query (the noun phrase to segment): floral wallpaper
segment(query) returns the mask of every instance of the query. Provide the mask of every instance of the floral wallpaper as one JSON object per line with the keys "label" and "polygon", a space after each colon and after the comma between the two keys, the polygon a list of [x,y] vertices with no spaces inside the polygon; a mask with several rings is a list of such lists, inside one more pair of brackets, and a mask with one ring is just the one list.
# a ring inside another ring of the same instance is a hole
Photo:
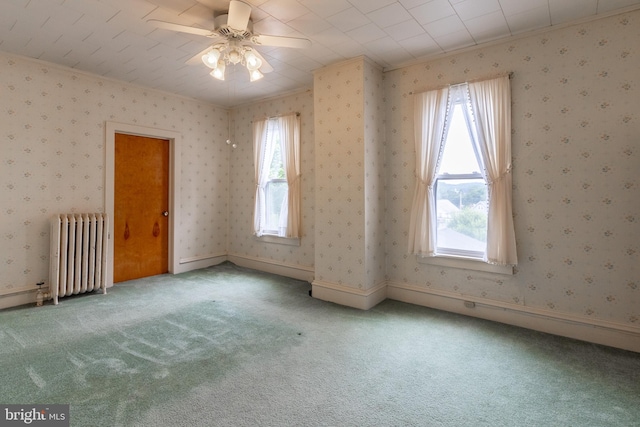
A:
{"label": "floral wallpaper", "polygon": [[8,294],[25,288],[34,289],[36,283],[48,279],[49,257],[49,219],[56,213],[105,212],[105,121],[111,121],[176,131],[182,134],[181,159],[182,163],[181,192],[182,217],[177,231],[180,259],[225,253],[227,236],[228,164],[228,148],[225,143],[227,126],[227,110],[195,101],[102,78],[43,62],[0,53],[0,252],[0,294]]}
{"label": "floral wallpaper", "polygon": [[[315,162],[313,104],[313,92],[310,90],[235,108],[232,112],[230,139],[238,145],[230,154],[230,173],[229,182],[230,192],[229,215],[229,254],[251,260],[269,262],[293,267],[314,268],[315,228]],[[257,240],[253,235],[253,212],[255,201],[254,167],[253,160],[253,120],[282,115],[289,113],[300,113],[301,125],[300,145],[301,175],[302,182],[301,191],[302,233],[299,246],[284,245]]]}
{"label": "floral wallpaper", "polygon": [[365,258],[364,213],[364,134],[362,114],[363,110],[363,63],[362,58],[341,63],[315,71],[314,80],[314,93],[316,137],[316,227],[315,280],[364,289],[366,281],[364,273]]}
{"label": "floral wallpaper", "polygon": [[361,57],[317,70],[314,77],[316,136],[316,203],[318,207],[316,215],[316,280],[358,289],[366,290],[384,282],[384,176],[382,172],[384,160],[384,110],[382,94],[382,72],[365,58]]}
{"label": "floral wallpaper", "polygon": [[383,71],[369,61],[364,61],[363,65],[364,79],[363,83],[364,105],[363,115],[364,119],[364,185],[365,197],[364,201],[365,257],[366,262],[365,266],[366,284],[367,289],[385,283],[385,237],[384,233],[385,225],[384,169],[385,159],[385,130],[383,86]]}
{"label": "floral wallpaper", "polygon": [[[181,258],[205,257],[222,253],[282,265],[314,269],[316,280],[365,291],[382,283],[479,297],[620,325],[630,331],[640,327],[640,208],[639,171],[640,131],[638,71],[640,67],[640,10],[514,39],[382,73],[367,58],[356,58],[315,71],[313,91],[301,92],[237,107],[229,113],[223,108],[0,53],[0,264],[2,268],[0,295],[31,286],[47,277],[49,242],[48,219],[56,212],[104,211],[104,122],[114,121],[179,131],[183,135],[181,194],[183,216],[179,221],[178,240]],[[512,71],[514,195],[513,199],[519,263],[512,276],[426,265],[407,254],[407,236],[415,173],[412,93],[440,85],[496,75]],[[302,238],[299,247],[266,243],[252,237],[253,183],[252,124],[253,119],[299,111],[302,124]],[[235,150],[223,142],[229,137],[239,145]]]}
{"label": "floral wallpaper", "polygon": [[[640,182],[640,88],[639,84],[640,56],[640,12],[636,11],[511,41],[388,72],[385,81],[387,116],[387,274],[390,282],[475,296],[636,327],[640,327]],[[494,275],[420,264],[406,253],[409,215],[413,191],[414,167],[412,92],[451,83],[491,76],[512,71],[512,109],[513,201],[519,263],[513,276]]]}

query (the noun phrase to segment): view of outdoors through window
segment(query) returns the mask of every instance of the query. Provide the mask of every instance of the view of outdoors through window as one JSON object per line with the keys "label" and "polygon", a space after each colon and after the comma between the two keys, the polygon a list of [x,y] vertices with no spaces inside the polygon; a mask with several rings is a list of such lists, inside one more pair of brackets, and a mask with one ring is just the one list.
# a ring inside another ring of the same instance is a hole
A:
{"label": "view of outdoors through window", "polygon": [[269,180],[265,187],[266,211],[266,223],[264,229],[269,234],[278,234],[279,227],[282,226],[280,217],[284,203],[287,203],[287,196],[288,186],[286,180],[284,166],[282,156],[282,149],[277,126],[272,126],[274,134],[270,140],[273,145],[273,156],[269,171]]}
{"label": "view of outdoors through window", "polygon": [[437,174],[435,190],[436,194],[436,209],[438,225],[436,238],[437,242],[438,252],[443,253],[481,257],[486,250],[488,197],[486,184],[481,174],[479,157],[473,147],[469,132],[471,132],[466,123],[463,111],[464,105],[459,101],[453,105],[450,125]]}

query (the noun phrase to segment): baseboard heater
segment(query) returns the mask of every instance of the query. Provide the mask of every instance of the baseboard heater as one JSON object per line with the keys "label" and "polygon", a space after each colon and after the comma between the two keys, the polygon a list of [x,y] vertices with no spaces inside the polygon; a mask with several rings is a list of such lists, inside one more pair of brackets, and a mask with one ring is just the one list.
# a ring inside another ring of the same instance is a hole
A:
{"label": "baseboard heater", "polygon": [[55,305],[61,297],[100,290],[106,294],[106,277],[109,218],[106,214],[96,213],[88,214],[62,214],[56,215],[51,219],[50,266],[49,289]]}

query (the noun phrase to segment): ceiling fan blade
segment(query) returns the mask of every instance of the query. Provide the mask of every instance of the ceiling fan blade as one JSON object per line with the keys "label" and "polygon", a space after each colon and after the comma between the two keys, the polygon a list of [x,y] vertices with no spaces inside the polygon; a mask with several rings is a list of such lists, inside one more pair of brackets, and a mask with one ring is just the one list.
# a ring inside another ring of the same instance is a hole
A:
{"label": "ceiling fan blade", "polygon": [[309,48],[312,44],[310,40],[302,38],[298,38],[278,36],[258,35],[251,38],[251,41],[259,45],[279,47],[296,48]]}
{"label": "ceiling fan blade", "polygon": [[187,33],[192,34],[199,35],[212,38],[219,37],[219,35],[213,31],[195,27],[187,26],[179,24],[152,19],[151,19],[146,22],[150,23],[158,28]]}
{"label": "ceiling fan blade", "polygon": [[227,26],[235,30],[240,31],[245,31],[247,27],[249,21],[252,8],[249,4],[243,2],[238,0],[232,0],[230,3],[229,8]]}
{"label": "ceiling fan blade", "polygon": [[265,59],[256,49],[252,49],[253,53],[262,61],[262,64],[259,69],[262,73],[269,73],[275,70],[273,68]]}

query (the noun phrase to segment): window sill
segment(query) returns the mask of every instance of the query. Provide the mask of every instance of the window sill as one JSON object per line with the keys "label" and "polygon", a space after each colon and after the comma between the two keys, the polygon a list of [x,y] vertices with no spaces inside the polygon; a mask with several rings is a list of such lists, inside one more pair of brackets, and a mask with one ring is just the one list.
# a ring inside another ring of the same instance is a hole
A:
{"label": "window sill", "polygon": [[289,238],[272,235],[263,235],[261,236],[254,236],[255,240],[265,243],[272,243],[285,245],[292,246],[300,246],[300,238]]}
{"label": "window sill", "polygon": [[438,255],[434,257],[417,257],[418,262],[422,264],[434,265],[448,267],[479,271],[495,273],[509,275],[513,275],[513,266],[506,266],[490,264],[480,260],[462,257]]}

